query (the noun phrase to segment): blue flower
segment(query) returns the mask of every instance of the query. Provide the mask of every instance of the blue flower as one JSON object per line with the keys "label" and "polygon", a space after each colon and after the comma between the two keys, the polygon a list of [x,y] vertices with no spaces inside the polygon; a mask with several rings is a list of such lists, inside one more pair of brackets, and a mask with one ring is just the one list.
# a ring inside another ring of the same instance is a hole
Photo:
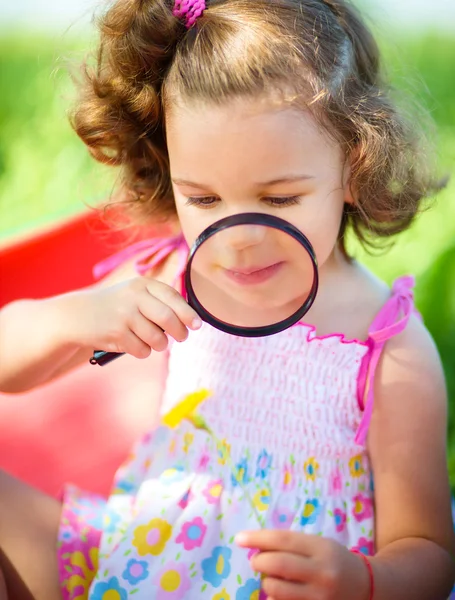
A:
{"label": "blue flower", "polygon": [[212,551],[211,557],[204,559],[201,564],[203,572],[203,580],[208,582],[215,588],[219,587],[224,579],[228,577],[231,571],[230,560],[233,551],[226,546],[217,546]]}
{"label": "blue flower", "polygon": [[105,512],[103,516],[103,531],[109,534],[113,533],[117,530],[117,526],[121,519],[120,515],[116,512],[111,509]]}
{"label": "blue flower", "polygon": [[175,465],[174,467],[167,469],[160,474],[160,480],[163,484],[168,485],[182,480],[185,476],[185,471],[183,466],[179,465]]}
{"label": "blue flower", "polygon": [[256,473],[256,477],[261,477],[263,480],[266,476],[271,466],[272,460],[272,455],[268,454],[264,448],[259,455],[257,460]]}
{"label": "blue flower", "polygon": [[235,473],[231,475],[231,480],[234,487],[242,483],[247,483],[249,479],[248,476],[248,464],[246,458],[244,458],[236,465],[236,469]]}
{"label": "blue flower", "polygon": [[131,482],[126,480],[120,480],[116,482],[115,483],[114,489],[112,493],[115,494],[120,494],[124,493],[127,494],[131,493],[135,490],[137,486]]}
{"label": "blue flower", "polygon": [[[120,586],[117,577],[113,577],[106,583],[102,582],[96,583],[95,587],[91,596],[91,600],[103,600],[103,597],[109,592],[117,592],[119,600],[127,600],[128,595],[126,590]],[[110,595],[113,596],[113,594]]]}
{"label": "blue flower", "polygon": [[320,513],[322,508],[320,503],[317,498],[310,499],[312,500],[307,500],[304,506],[301,517],[300,522],[302,526],[313,524],[315,523]]}
{"label": "blue flower", "polygon": [[141,581],[145,580],[149,576],[148,563],[145,561],[139,561],[135,559],[130,559],[127,564],[125,570],[121,576],[132,585],[135,585]]}
{"label": "blue flower", "polygon": [[260,590],[260,581],[252,578],[247,580],[243,586],[237,590],[236,596],[236,600],[252,600],[250,599],[258,597],[258,590]]}

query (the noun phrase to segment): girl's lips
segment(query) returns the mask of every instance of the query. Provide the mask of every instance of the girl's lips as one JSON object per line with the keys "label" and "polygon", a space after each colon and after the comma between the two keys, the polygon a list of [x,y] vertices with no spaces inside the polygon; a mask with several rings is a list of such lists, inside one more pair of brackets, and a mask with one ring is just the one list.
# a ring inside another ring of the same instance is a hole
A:
{"label": "girl's lips", "polygon": [[223,269],[224,272],[230,280],[242,285],[253,285],[265,282],[273,277],[283,266],[285,262],[280,262],[264,267],[259,267]]}

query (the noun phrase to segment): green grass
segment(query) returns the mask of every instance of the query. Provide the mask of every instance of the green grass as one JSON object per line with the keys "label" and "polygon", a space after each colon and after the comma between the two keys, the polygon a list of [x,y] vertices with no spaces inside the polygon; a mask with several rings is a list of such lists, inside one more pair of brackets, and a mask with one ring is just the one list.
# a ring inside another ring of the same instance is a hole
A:
{"label": "green grass", "polygon": [[[83,42],[64,38],[40,37],[29,32],[12,32],[0,36],[0,79],[2,86],[0,97],[0,239],[80,209],[84,203],[93,204],[109,195],[114,175],[94,163],[69,126],[66,113],[71,103],[71,87],[67,71],[68,64],[80,62]],[[452,483],[455,489],[455,181],[451,180],[446,190],[440,194],[431,210],[421,216],[413,227],[399,237],[393,249],[384,255],[369,256],[356,246],[356,255],[389,283],[398,275],[408,272],[417,275],[417,303],[439,347],[446,372],[450,399],[449,456]],[[455,54],[455,39],[430,34],[417,38],[397,36],[397,47],[388,42],[395,36],[382,34],[382,41],[387,69],[395,83],[412,104],[416,97],[423,103],[436,122],[440,174],[454,175],[455,155],[455,85],[453,75],[453,58]]]}

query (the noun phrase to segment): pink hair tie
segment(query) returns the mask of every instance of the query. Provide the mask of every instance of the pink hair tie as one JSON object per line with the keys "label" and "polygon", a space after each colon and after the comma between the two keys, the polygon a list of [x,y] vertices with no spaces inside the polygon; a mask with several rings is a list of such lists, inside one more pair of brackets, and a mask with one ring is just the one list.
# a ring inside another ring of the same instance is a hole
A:
{"label": "pink hair tie", "polygon": [[178,18],[183,18],[185,16],[186,20],[185,24],[188,30],[195,24],[197,20],[202,14],[206,8],[206,4],[205,0],[175,0],[175,3],[173,11],[173,15]]}

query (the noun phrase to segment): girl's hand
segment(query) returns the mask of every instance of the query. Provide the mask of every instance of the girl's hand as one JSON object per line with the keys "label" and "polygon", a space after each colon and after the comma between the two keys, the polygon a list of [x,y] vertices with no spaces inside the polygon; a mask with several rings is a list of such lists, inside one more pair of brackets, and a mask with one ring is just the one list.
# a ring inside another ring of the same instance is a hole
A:
{"label": "girl's hand", "polygon": [[139,358],[147,358],[152,350],[165,351],[168,343],[167,334],[179,342],[184,341],[188,335],[188,329],[198,329],[202,324],[200,318],[177,291],[168,285],[148,277],[138,277],[106,288],[93,288],[72,294],[72,334],[74,342],[90,348],[119,353],[127,353]]}
{"label": "girl's hand", "polygon": [[242,532],[236,536],[236,542],[242,547],[258,549],[258,553],[251,559],[251,565],[254,571],[261,573],[263,579],[262,588],[268,598],[275,600],[369,600],[369,575],[361,557],[354,554],[341,545],[329,539],[297,532],[274,530],[258,530],[260,531]]}

